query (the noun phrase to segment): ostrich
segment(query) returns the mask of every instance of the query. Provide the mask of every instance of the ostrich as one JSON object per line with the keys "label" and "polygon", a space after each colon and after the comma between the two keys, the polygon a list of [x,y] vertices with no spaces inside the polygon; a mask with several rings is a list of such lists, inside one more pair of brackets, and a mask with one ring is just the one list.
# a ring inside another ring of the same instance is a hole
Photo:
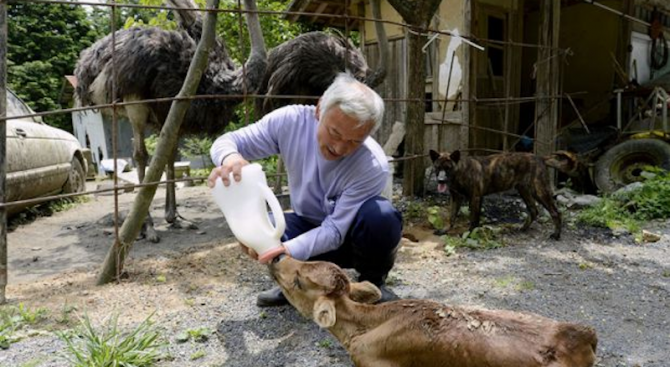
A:
{"label": "ostrich", "polygon": [[[202,19],[198,12],[190,11],[177,12],[180,28],[174,32],[157,28],[142,28],[138,27],[116,31],[114,60],[116,71],[115,78],[112,67],[112,35],[106,36],[82,52],[75,69],[78,85],[76,89],[77,96],[82,106],[110,103],[112,99],[112,85],[116,84],[116,95],[124,102],[129,102],[176,96],[181,88],[202,31]],[[266,51],[254,0],[244,0],[245,8],[251,12],[246,14],[251,46],[250,56],[243,67],[237,67],[228,54],[223,40],[217,38],[214,47],[210,50],[208,66],[203,74],[197,90],[197,95],[239,95],[256,90],[264,74],[267,62]],[[192,102],[181,126],[180,135],[195,133],[217,134],[222,132],[233,116],[235,107],[244,100],[240,97],[232,97],[224,99],[197,99]],[[168,102],[124,105],[121,112],[129,118],[133,132],[133,153],[140,182],[144,180],[148,157],[143,135],[147,126],[161,128],[172,105]],[[168,183],[165,203],[166,221],[174,227],[186,226],[190,228],[198,228],[177,214],[174,183]],[[148,214],[141,233],[152,242],[159,242],[159,237],[153,227],[153,219]],[[166,0],[169,5],[179,8],[196,8],[192,0]],[[174,163],[177,151],[176,145],[167,163],[167,179],[174,179]]]}
{"label": "ostrich", "polygon": [[[267,96],[256,100],[256,110],[262,116],[277,108],[290,104],[300,103],[305,104],[316,104],[316,99],[307,97],[321,96],[339,73],[346,70],[356,78],[372,88],[377,87],[385,78],[388,65],[389,52],[387,39],[383,24],[375,21],[375,30],[377,35],[380,57],[376,70],[369,68],[364,56],[360,50],[353,45],[346,38],[320,32],[309,32],[287,41],[270,50],[268,54],[268,64],[265,75],[259,87],[258,94]],[[374,18],[381,19],[380,0],[371,0],[372,13]],[[273,96],[305,96],[292,98],[268,98]]]}

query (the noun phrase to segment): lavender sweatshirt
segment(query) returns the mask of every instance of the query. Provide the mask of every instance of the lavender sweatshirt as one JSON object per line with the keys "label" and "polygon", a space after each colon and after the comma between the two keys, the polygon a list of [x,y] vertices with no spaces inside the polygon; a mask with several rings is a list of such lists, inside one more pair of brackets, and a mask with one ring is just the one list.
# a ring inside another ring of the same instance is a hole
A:
{"label": "lavender sweatshirt", "polygon": [[367,200],[380,194],[385,185],[389,169],[387,159],[382,149],[374,139],[368,137],[361,146],[351,154],[336,161],[328,161],[324,159],[319,149],[317,138],[318,121],[315,115],[315,106],[292,105],[275,110],[256,123],[219,137],[212,146],[211,155],[214,164],[221,165],[223,158],[233,152],[239,152],[246,160],[255,160],[278,154],[282,157],[286,168],[293,211],[318,227],[284,243],[291,256],[300,260],[306,260],[317,255],[337,249],[342,243],[361,205]]}

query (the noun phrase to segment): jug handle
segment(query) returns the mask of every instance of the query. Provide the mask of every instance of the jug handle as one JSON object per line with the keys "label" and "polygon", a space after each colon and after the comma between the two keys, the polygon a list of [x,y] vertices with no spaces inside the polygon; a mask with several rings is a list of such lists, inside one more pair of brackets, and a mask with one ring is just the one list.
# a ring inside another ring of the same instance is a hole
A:
{"label": "jug handle", "polygon": [[285,220],[283,210],[280,205],[278,200],[270,188],[266,184],[258,183],[264,196],[270,207],[273,216],[275,220],[275,231],[272,237],[279,238],[284,234],[285,228]]}

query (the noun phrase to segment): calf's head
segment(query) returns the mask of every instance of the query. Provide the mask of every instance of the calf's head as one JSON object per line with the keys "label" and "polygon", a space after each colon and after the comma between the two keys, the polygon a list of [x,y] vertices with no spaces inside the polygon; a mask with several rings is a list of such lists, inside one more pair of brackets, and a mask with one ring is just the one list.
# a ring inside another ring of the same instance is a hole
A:
{"label": "calf's head", "polygon": [[320,261],[316,262],[303,262],[287,256],[271,263],[269,267],[271,274],[276,281],[291,304],[304,316],[313,320],[320,326],[326,328],[332,327],[336,322],[336,307],[339,302],[345,302],[349,300],[365,303],[373,303],[381,298],[381,293],[377,287],[368,282],[351,282],[343,270],[333,263]]}
{"label": "calf's head", "polygon": [[438,192],[443,193],[447,191],[450,177],[452,177],[454,170],[460,159],[460,151],[457,150],[451,153],[440,153],[434,150],[430,150],[429,154],[432,161],[438,185]]}

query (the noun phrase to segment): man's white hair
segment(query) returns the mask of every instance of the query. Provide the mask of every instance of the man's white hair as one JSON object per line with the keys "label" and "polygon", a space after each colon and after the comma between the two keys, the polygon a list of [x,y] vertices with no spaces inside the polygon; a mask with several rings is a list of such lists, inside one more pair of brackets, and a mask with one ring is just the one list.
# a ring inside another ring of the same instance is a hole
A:
{"label": "man's white hair", "polygon": [[344,114],[359,120],[357,127],[372,124],[371,133],[377,130],[382,123],[384,111],[384,103],[381,97],[371,88],[355,79],[351,74],[345,73],[340,73],[324,93],[320,100],[320,108],[319,119],[322,120],[325,113],[332,107],[338,106]]}

